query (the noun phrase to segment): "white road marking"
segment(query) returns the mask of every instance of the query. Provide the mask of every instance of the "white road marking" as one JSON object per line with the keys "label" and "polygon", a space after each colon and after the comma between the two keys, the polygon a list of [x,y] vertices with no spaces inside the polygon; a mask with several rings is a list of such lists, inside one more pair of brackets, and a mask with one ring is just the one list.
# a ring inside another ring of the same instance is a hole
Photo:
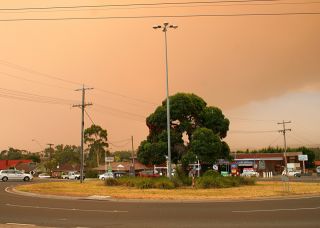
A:
{"label": "white road marking", "polygon": [[239,211],[231,211],[234,213],[247,213],[264,212],[270,212],[287,211],[291,211],[308,210],[316,210],[320,209],[320,207],[314,207],[312,208],[297,208],[279,209],[259,210],[255,210]]}
{"label": "white road marking", "polygon": [[10,225],[23,226],[36,226],[33,224],[27,224],[13,223],[7,223],[5,224]]}
{"label": "white road marking", "polygon": [[71,209],[67,208],[58,208],[48,207],[32,206],[22,205],[6,204],[6,206],[14,207],[27,208],[41,209],[56,210],[73,211],[90,212],[94,212],[111,213],[128,213],[128,211],[108,210],[87,210],[72,208]]}

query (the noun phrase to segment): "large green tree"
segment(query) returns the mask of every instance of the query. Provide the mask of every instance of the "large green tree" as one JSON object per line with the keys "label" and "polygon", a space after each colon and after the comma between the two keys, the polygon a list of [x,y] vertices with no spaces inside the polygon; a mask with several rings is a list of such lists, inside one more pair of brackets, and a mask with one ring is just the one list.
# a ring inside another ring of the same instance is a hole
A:
{"label": "large green tree", "polygon": [[74,145],[65,145],[65,146],[61,144],[55,147],[54,157],[58,164],[67,164],[65,163],[72,164],[79,164],[80,162],[80,148]]}
{"label": "large green tree", "polygon": [[108,146],[107,139],[107,130],[103,129],[101,126],[92,124],[89,128],[85,129],[84,134],[84,142],[88,145],[89,153],[89,159],[92,161],[91,164],[95,164],[96,166],[100,166],[99,165],[103,159],[103,158],[106,153],[109,154],[107,150]]}
{"label": "large green tree", "polygon": [[[226,158],[229,152],[229,148],[225,142],[220,141],[227,136],[227,132],[229,129],[229,120],[225,117],[220,109],[216,107],[208,107],[205,101],[200,97],[194,94],[182,93],[178,93],[169,97],[170,101],[170,123],[171,141],[172,161],[176,163],[190,150],[187,157],[195,157],[191,153],[198,153],[199,151],[195,152],[196,143],[192,144],[192,140],[196,139],[199,145],[201,144],[209,146],[214,145],[216,149],[213,155],[208,149],[208,156],[201,155],[207,162],[212,161],[217,158]],[[138,160],[145,164],[160,164],[164,162],[165,156],[167,153],[167,127],[166,100],[164,100],[161,106],[157,107],[154,113],[153,113],[147,117],[146,122],[149,129],[149,133],[147,140],[143,141],[138,149]],[[195,138],[193,136],[200,127],[202,132],[210,133],[210,140],[208,141],[205,137]],[[186,156],[184,160],[186,161]]]}

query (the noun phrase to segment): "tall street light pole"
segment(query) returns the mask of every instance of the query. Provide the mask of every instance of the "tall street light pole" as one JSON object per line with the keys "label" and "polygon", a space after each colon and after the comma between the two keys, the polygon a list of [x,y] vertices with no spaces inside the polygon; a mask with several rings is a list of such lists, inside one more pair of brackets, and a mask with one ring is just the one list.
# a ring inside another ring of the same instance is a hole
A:
{"label": "tall street light pole", "polygon": [[162,25],[157,25],[152,27],[155,29],[162,29],[163,33],[164,31],[165,39],[165,52],[166,72],[166,89],[167,117],[167,127],[168,147],[168,166],[167,175],[171,180],[172,175],[171,170],[171,147],[170,128],[170,108],[169,93],[169,89],[168,70],[168,59],[167,40],[167,32],[169,28],[175,29],[179,27],[178,26],[169,24],[169,23],[166,22]]}

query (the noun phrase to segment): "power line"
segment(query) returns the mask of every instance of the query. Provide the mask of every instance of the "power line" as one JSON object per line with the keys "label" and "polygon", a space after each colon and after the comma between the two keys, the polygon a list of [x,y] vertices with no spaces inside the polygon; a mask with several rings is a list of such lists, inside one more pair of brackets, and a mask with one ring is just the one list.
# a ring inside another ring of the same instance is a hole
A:
{"label": "power line", "polygon": [[[145,120],[143,120],[139,118],[135,118],[129,115],[123,115],[120,111],[119,113],[115,112],[111,112],[113,111],[107,113],[109,114],[107,115],[111,115],[118,118],[127,119],[139,122],[140,123],[141,123],[145,124]],[[106,112],[104,112],[98,109],[97,111],[96,106],[95,108],[94,106],[93,111],[101,114],[106,115]]]}
{"label": "power line", "polygon": [[[52,80],[56,80],[75,85],[82,85],[82,83],[70,80],[63,79],[63,78],[52,75],[34,70],[24,66],[9,62],[4,60],[0,60],[0,64],[25,72],[29,73],[43,77],[48,78]],[[145,103],[151,105],[155,105],[156,103],[137,98],[132,97],[118,93],[114,92],[104,89],[95,87],[96,90],[116,96],[133,100],[141,103]],[[4,73],[5,74],[10,77],[20,78],[22,77],[15,76],[10,74]],[[30,80],[28,79],[21,79],[24,80]]]}
{"label": "power line", "polygon": [[[248,3],[246,4],[242,2],[249,2],[247,1],[227,1],[228,2],[230,2],[230,4],[221,4],[226,2],[226,1],[225,1],[220,2],[212,2],[218,4],[210,4],[206,5],[204,4],[194,3],[195,5],[189,4],[191,5],[178,5],[156,6],[151,6],[123,7],[97,8],[90,8],[91,12],[93,10],[105,11],[106,10],[126,10],[147,9],[154,9],[175,8],[185,8],[206,7],[216,7],[237,6],[264,6],[285,5],[302,5],[319,4],[320,2],[283,2],[261,3]],[[39,11],[35,10],[31,11],[20,11],[19,13],[32,13],[30,12],[42,13],[67,12],[71,12],[89,10],[85,8],[83,9],[79,8],[81,9],[64,9],[66,10],[61,9],[43,10]],[[3,11],[0,13],[16,13],[18,12],[13,11],[9,11],[7,12]],[[233,2],[235,3],[233,5],[232,2]],[[238,3],[235,2],[240,2]]]}
{"label": "power line", "polygon": [[95,104],[95,106],[110,110],[117,112],[118,112],[132,116],[133,116],[144,119],[147,117],[144,116],[139,114],[133,113],[118,109],[106,106],[99,104]]}
{"label": "power line", "polygon": [[22,18],[4,19],[0,19],[0,22],[8,22],[29,21],[55,21],[78,20],[103,20],[126,19],[141,19],[164,18],[191,18],[214,17],[244,17],[267,16],[297,16],[316,15],[320,15],[320,12],[283,12],[281,13],[249,13],[227,14],[197,14],[175,15],[156,15],[134,16],[113,16],[91,17],[71,17],[49,18]]}
{"label": "power line", "polygon": [[69,100],[61,98],[52,97],[46,96],[30,93],[28,93],[16,90],[12,90],[1,88],[0,89],[0,96],[2,97],[20,100],[28,101],[32,101],[42,103],[59,104],[68,105],[72,105],[70,104],[75,101],[72,100]]}
{"label": "power line", "polygon": [[220,1],[199,1],[177,2],[169,2],[147,3],[141,3],[119,4],[112,4],[90,5],[85,5],[63,6],[59,6],[37,7],[32,7],[10,8],[0,8],[0,11],[16,11],[37,10],[41,10],[62,9],[72,9],[87,8],[85,9],[93,8],[97,8],[118,7],[124,7],[139,6],[143,7],[144,6],[151,6],[172,5],[180,5],[201,4],[209,4],[228,3],[232,3],[253,2],[277,2],[281,0],[244,0],[240,1],[232,0],[222,0]]}
{"label": "power line", "polygon": [[88,113],[86,109],[84,111],[87,116],[93,125],[95,125],[95,124],[91,117]]}
{"label": "power line", "polygon": [[271,130],[255,131],[249,131],[241,130],[237,130],[235,131],[230,131],[227,133],[232,133],[230,134],[235,133],[249,134],[264,133],[269,133],[278,132],[278,130]]}
{"label": "power line", "polygon": [[243,121],[249,121],[264,122],[273,122],[278,120],[266,119],[259,119],[245,118],[239,117],[229,116],[226,118],[231,119],[233,119]]}
{"label": "power line", "polygon": [[62,89],[66,90],[70,90],[70,88],[60,86],[56,85],[49,84],[34,80],[25,78],[20,76],[18,76],[4,72],[0,72],[0,74],[13,78],[24,81],[33,83],[46,86],[51,87],[59,88]]}
{"label": "power line", "polygon": [[151,105],[157,105],[157,103],[152,102],[137,98],[132,97],[118,93],[114,92],[99,88],[96,88],[96,90],[106,93],[110,94],[124,98],[127,98],[138,102],[145,103]]}
{"label": "power line", "polygon": [[8,66],[12,68],[18,69],[18,70],[26,72],[33,74],[39,75],[45,77],[56,80],[63,81],[63,82],[75,85],[80,85],[82,84],[74,81],[73,81],[61,78],[48,74],[37,71],[20,65],[9,62],[4,60],[0,60],[0,64]]}

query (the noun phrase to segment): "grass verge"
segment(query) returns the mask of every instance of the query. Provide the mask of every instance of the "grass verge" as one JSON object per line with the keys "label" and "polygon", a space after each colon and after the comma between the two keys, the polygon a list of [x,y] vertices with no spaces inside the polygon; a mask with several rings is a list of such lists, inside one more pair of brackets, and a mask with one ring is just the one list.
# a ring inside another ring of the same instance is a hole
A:
{"label": "grass verge", "polygon": [[83,197],[95,195],[104,196],[110,196],[116,199],[145,199],[168,200],[204,200],[208,199],[212,200],[229,199],[249,199],[263,197],[268,197],[289,196],[309,194],[320,194],[320,183],[302,183],[290,182],[290,192],[285,192],[284,187],[282,182],[259,182],[255,185],[221,189],[197,189],[189,188],[167,189],[138,189],[130,187],[118,186],[105,186],[103,181],[86,181],[81,184],[78,182],[61,182],[39,183],[35,184],[18,186],[16,189],[20,191],[49,195],[68,196],[83,196]]}

